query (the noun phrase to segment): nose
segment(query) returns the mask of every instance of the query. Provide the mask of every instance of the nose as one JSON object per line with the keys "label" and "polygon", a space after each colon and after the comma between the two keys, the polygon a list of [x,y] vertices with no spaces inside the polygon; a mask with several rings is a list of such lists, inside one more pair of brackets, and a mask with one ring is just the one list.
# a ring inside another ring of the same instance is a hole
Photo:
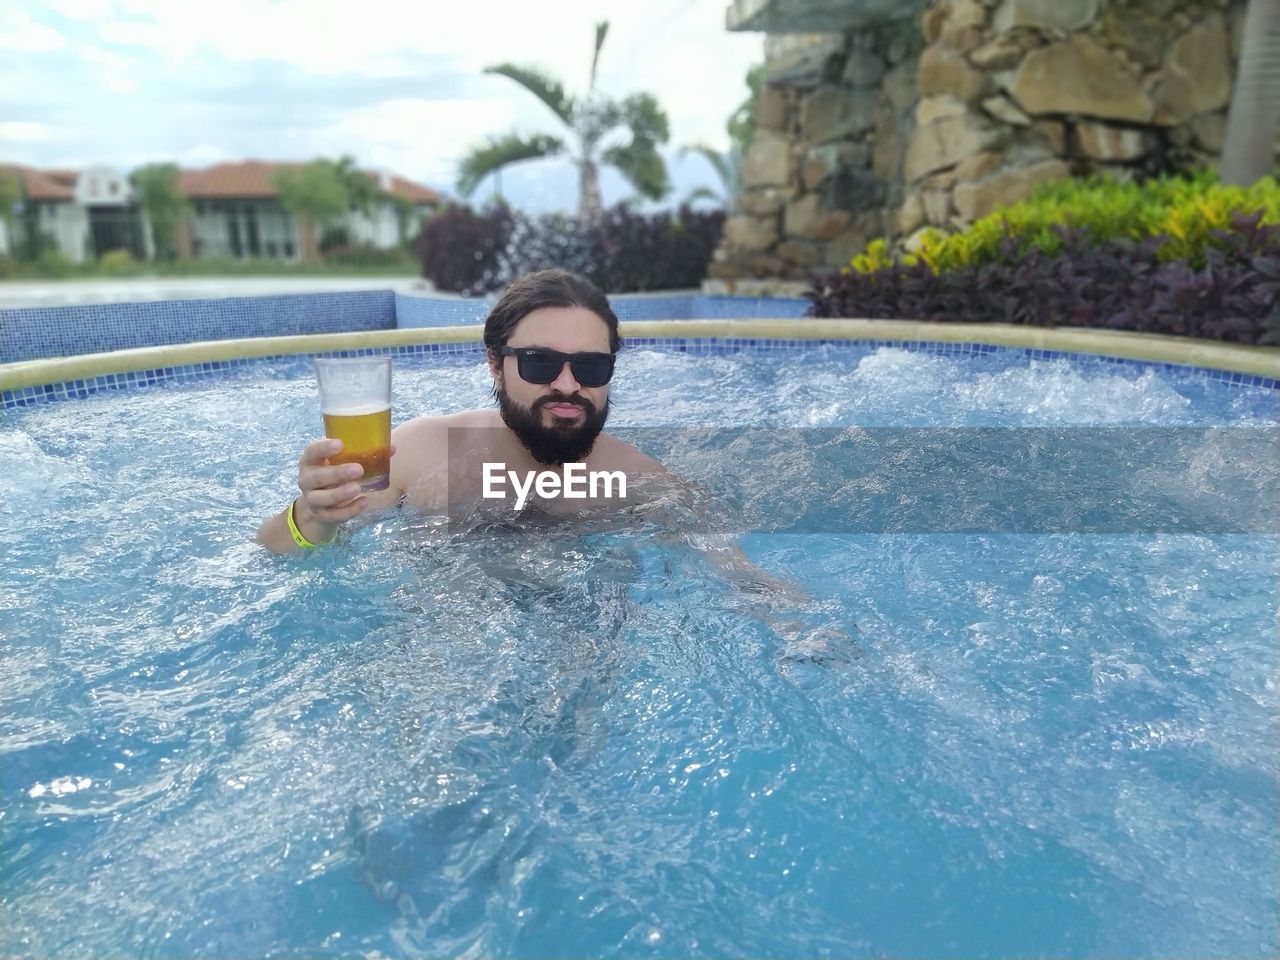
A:
{"label": "nose", "polygon": [[569,361],[565,361],[558,375],[548,386],[553,389],[565,394],[571,394],[576,392],[580,389],[580,385],[573,375]]}

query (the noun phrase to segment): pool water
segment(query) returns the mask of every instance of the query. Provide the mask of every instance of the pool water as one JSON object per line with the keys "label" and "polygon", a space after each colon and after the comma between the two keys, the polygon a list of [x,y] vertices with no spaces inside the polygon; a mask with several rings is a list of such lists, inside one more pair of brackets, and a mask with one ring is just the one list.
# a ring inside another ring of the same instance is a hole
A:
{"label": "pool water", "polygon": [[[1265,523],[1190,534],[1141,526],[1111,534],[1048,532],[1034,519],[968,534],[862,524],[744,524],[740,545],[756,565],[808,595],[783,614],[831,638],[810,658],[771,625],[759,598],[687,542],[656,525],[519,527],[462,535],[395,513],[308,557],[275,558],[250,543],[258,520],[288,502],[299,447],[320,429],[314,386],[304,362],[266,363],[216,379],[6,412],[3,427],[2,847],[0,954],[7,957],[633,956],[1260,957],[1277,953],[1278,875],[1277,536]],[[891,349],[818,347],[725,357],[636,349],[621,358],[610,427],[631,428],[704,484],[750,457],[684,441],[683,426],[743,428],[760,437],[872,427],[1171,429],[1276,428],[1274,393],[1130,367],[1022,360],[1007,354],[948,358]],[[477,356],[397,362],[394,419],[485,404],[488,379]],[[1214,507],[1205,487],[1232,483],[1245,503],[1274,502],[1275,463],[1203,463],[1186,475],[1160,474],[1169,502]],[[830,465],[769,461],[770,469],[738,473],[756,518],[831,488]],[[1115,463],[1117,478],[1143,477],[1138,464]],[[942,450],[935,474],[961,478]]]}

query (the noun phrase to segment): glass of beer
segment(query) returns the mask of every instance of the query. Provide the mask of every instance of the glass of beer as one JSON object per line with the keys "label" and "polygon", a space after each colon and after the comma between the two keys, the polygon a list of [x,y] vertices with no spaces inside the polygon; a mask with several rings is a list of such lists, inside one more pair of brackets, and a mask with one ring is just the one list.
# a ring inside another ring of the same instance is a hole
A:
{"label": "glass of beer", "polygon": [[389,485],[390,455],[391,364],[390,356],[347,359],[314,359],[320,394],[320,401],[326,437],[343,441],[343,452],[329,459],[334,464],[359,463],[365,468],[360,483],[364,491],[385,490]]}

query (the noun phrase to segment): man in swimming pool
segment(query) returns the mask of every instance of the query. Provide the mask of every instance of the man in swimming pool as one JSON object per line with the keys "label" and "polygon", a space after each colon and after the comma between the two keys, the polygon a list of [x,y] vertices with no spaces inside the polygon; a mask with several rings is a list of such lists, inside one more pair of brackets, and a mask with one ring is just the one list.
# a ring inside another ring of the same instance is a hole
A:
{"label": "man in swimming pool", "polygon": [[[261,523],[257,540],[274,552],[292,552],[330,541],[343,522],[402,503],[424,513],[452,512],[479,504],[488,490],[518,499],[522,480],[527,493],[530,478],[566,464],[583,463],[587,474],[622,475],[630,479],[667,474],[661,464],[621,440],[602,433],[609,409],[609,386],[620,341],[617,318],[600,290],[583,278],[561,270],[543,270],[512,282],[485,321],[484,342],[499,409],[473,410],[442,416],[420,416],[393,430],[390,484],[386,490],[362,493],[358,481],[364,470],[359,464],[333,464],[328,460],[342,450],[340,441],[325,439],[310,442],[299,459],[298,484],[301,494],[289,507]],[[599,508],[597,497],[546,502],[549,511]],[[289,529],[289,509],[301,541]],[[503,466],[485,471],[485,463]]]}
{"label": "man in swimming pool", "polygon": [[[483,338],[498,409],[468,411],[442,416],[421,416],[394,429],[389,487],[383,491],[361,492],[362,466],[328,461],[342,450],[340,441],[324,439],[308,443],[298,463],[299,497],[286,509],[262,522],[257,541],[276,553],[294,552],[330,541],[344,522],[403,504],[424,513],[456,516],[483,505],[492,486],[485,465],[500,464],[513,482],[504,491],[511,498],[519,476],[529,478],[550,468],[583,463],[587,474],[621,474],[634,485],[603,495],[539,501],[539,507],[551,513],[615,513],[619,506],[646,502],[635,481],[654,480],[662,495],[679,491],[682,482],[655,460],[625,442],[602,432],[609,410],[609,386],[620,341],[617,318],[603,293],[586,279],[561,270],[544,270],[521,277],[509,286],[486,319]],[[760,602],[764,619],[791,641],[787,658],[797,660],[844,659],[833,651],[832,639],[846,644],[850,638],[840,627],[805,631],[801,624],[780,619],[777,613],[807,605],[809,599],[790,585],[757,568],[730,537],[691,537],[691,542]],[[512,515],[511,499],[488,500],[491,516]],[[687,513],[675,520],[687,524],[693,514]]]}

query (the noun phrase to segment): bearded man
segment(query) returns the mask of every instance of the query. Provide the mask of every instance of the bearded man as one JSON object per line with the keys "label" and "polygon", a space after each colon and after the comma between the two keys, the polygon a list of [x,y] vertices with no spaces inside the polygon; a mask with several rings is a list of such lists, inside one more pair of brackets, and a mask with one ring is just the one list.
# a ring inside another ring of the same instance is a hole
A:
{"label": "bearded man", "polygon": [[[567,464],[582,465],[580,476],[622,476],[634,480],[668,474],[660,463],[621,440],[602,433],[609,410],[609,385],[620,344],[617,318],[603,293],[587,279],[562,270],[543,270],[512,281],[485,321],[484,344],[498,408],[415,418],[393,430],[390,484],[384,491],[361,491],[362,466],[330,462],[343,449],[339,440],[323,439],[309,443],[297,464],[300,495],[289,507],[261,523],[257,541],[276,553],[294,552],[330,541],[344,521],[400,505],[425,513],[453,515],[479,506],[496,491],[512,500],[504,505],[507,514],[530,498],[518,496],[522,477],[528,493],[534,477]],[[600,496],[567,498],[534,497],[531,501],[552,512],[599,510]],[[626,482],[606,488],[610,500],[628,500]],[[289,512],[301,541],[289,529]]]}

